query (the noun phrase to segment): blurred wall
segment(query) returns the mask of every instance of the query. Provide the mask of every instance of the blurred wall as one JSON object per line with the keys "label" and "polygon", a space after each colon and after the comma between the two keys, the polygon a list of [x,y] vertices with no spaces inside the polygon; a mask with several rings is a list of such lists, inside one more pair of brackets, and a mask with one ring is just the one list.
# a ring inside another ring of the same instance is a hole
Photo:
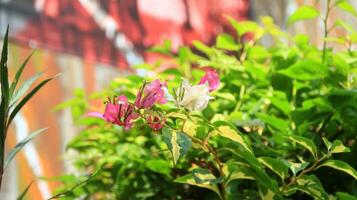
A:
{"label": "blurred wall", "polygon": [[[253,19],[258,21],[260,16],[266,16],[264,15],[272,16],[276,24],[280,26],[283,29],[293,34],[301,33],[309,35],[312,42],[318,44],[322,46],[323,30],[323,24],[321,18],[317,18],[313,20],[310,20],[298,22],[290,26],[287,26],[286,22],[288,18],[299,6],[306,5],[314,6],[316,9],[320,10],[322,16],[324,16],[326,11],[327,4],[327,0],[251,0],[251,16]],[[357,18],[351,14],[343,11],[336,7],[331,10],[328,22],[328,27],[331,28],[336,20],[343,20],[355,27],[357,26]],[[329,36],[342,36],[346,34],[346,31],[341,28],[337,27],[330,31]],[[357,11],[357,1],[353,0],[348,0],[348,1]],[[337,48],[343,48],[342,46],[335,43],[331,43],[328,45]],[[335,0],[331,0],[331,2],[335,2]]]}
{"label": "blurred wall", "polygon": [[24,59],[36,48],[35,52],[24,73],[24,80],[37,72],[45,70],[44,78],[59,73],[63,74],[47,85],[28,103],[14,122],[6,144],[9,149],[32,131],[45,127],[49,127],[47,131],[28,144],[11,165],[6,169],[3,187],[0,196],[0,200],[14,199],[31,181],[35,181],[30,189],[28,199],[47,199],[59,184],[55,182],[42,181],[39,177],[55,177],[69,171],[70,167],[62,157],[65,151],[65,145],[77,131],[72,122],[69,110],[58,112],[52,110],[54,106],[72,97],[75,88],[82,88],[88,93],[98,90],[106,86],[112,78],[135,72],[128,66],[148,60],[157,59],[156,55],[148,54],[144,51],[153,45],[161,43],[165,38],[173,41],[172,50],[176,50],[179,45],[190,44],[192,40],[200,40],[206,43],[213,43],[215,35],[223,31],[230,31],[230,27],[223,14],[227,14],[238,20],[248,19],[249,0],[172,0],[168,1],[156,0],[10,0],[0,0],[0,34],[4,34],[6,26],[10,24],[10,42],[9,62],[10,74],[13,75]]}

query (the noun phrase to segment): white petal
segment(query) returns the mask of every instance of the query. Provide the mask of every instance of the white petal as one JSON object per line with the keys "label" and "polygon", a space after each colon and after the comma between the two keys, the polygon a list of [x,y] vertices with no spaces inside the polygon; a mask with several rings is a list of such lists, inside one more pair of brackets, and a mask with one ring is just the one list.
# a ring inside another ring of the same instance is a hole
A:
{"label": "white petal", "polygon": [[186,108],[191,111],[200,111],[206,108],[210,99],[212,99],[213,98],[209,96],[209,88],[208,84],[199,85],[195,85],[193,86],[185,79],[183,79],[181,87],[177,90],[177,96],[182,92],[180,91],[184,90],[184,94],[182,98],[183,99],[176,100],[177,105],[182,106]]}

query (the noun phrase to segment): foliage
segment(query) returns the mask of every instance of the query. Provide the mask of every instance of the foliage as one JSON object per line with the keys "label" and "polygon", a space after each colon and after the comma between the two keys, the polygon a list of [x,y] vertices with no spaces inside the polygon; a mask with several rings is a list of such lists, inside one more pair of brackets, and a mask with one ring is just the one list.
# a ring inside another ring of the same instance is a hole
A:
{"label": "foliage", "polygon": [[[41,133],[46,129],[40,129],[30,134],[16,145],[13,149],[10,150],[5,158],[5,145],[7,134],[8,129],[12,121],[18,113],[29,100],[45,85],[55,77],[53,77],[42,81],[37,85],[33,89],[29,90],[33,84],[43,73],[36,74],[27,80],[21,85],[17,88],[20,79],[23,71],[32,54],[26,59],[17,71],[13,81],[9,85],[9,79],[7,62],[8,54],[8,38],[9,26],[8,26],[5,34],[3,43],[0,63],[1,93],[0,116],[0,185],[0,189],[2,182],[2,178],[4,171],[10,162],[21,149],[31,140],[35,137]],[[28,186],[18,198],[19,199],[23,199],[28,190],[32,183],[28,185]]]}
{"label": "foliage", "polygon": [[[292,37],[278,29],[270,17],[263,17],[260,25],[254,22],[237,22],[230,18],[228,19],[237,32],[235,37],[225,34],[218,35],[216,45],[210,46],[197,42],[193,43],[194,48],[182,47],[175,53],[170,52],[170,42],[152,49],[171,57],[178,65],[157,74],[155,78],[168,81],[168,90],[173,92],[175,101],[165,104],[137,110],[138,114],[149,111],[161,113],[166,123],[160,132],[150,129],[145,118],[139,117],[130,131],[126,131],[120,126],[108,123],[101,119],[82,116],[90,109],[89,100],[81,91],[77,91],[76,97],[57,108],[71,107],[77,125],[81,125],[83,129],[67,147],[77,152],[74,162],[76,168],[90,174],[95,169],[100,169],[96,177],[79,187],[71,187],[78,182],[75,176],[65,176],[63,188],[59,191],[67,191],[71,186],[69,199],[76,197],[93,197],[97,199],[306,199],[353,199],[357,197],[357,164],[354,156],[357,152],[356,136],[357,124],[356,81],[357,53],[352,47],[355,30],[348,32],[346,36],[334,39],[346,43],[345,50],[335,50],[327,47],[327,41],[332,41],[326,28],[324,44],[322,49],[311,43],[308,36],[299,34]],[[185,84],[180,77],[184,77],[192,83],[199,83],[206,65],[218,71],[221,83],[218,89],[208,94],[214,97],[202,112],[194,111],[186,104],[177,103],[182,97],[181,89]],[[127,96],[130,102],[134,102],[140,83],[149,78],[133,75],[113,80],[108,89],[92,95],[88,98],[101,98],[118,94]],[[290,18],[289,23],[313,18],[322,14],[310,7],[301,7]],[[329,1],[327,12],[323,18],[326,25],[329,9],[337,8],[354,13],[347,1]],[[261,39],[269,37],[276,43],[269,47],[262,46]],[[151,71],[155,69],[156,65],[145,64],[135,67]],[[330,27],[339,27],[342,22],[338,21]]]}

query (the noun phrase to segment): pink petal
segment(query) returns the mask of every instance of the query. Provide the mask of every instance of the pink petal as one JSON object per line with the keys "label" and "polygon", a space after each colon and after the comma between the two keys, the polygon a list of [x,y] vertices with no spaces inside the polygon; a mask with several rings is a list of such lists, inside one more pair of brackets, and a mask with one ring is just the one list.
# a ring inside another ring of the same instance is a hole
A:
{"label": "pink petal", "polygon": [[143,93],[142,88],[140,88],[137,94],[137,96],[135,102],[136,103],[134,103],[137,108],[141,108],[141,104]]}
{"label": "pink petal", "polygon": [[135,103],[135,106],[139,108],[148,108],[152,107],[155,103],[165,104],[167,101],[165,97],[165,92],[163,88],[166,87],[167,83],[166,82],[162,82],[161,83],[159,79],[157,79],[147,84],[149,85],[146,85],[143,91],[139,90]]}
{"label": "pink petal", "polygon": [[114,123],[115,122],[118,120],[119,105],[118,104],[114,105],[114,104],[108,102],[106,105],[105,111],[103,117],[104,115],[104,117],[106,121]]}
{"label": "pink petal", "polygon": [[217,89],[220,83],[220,80],[218,74],[216,70],[212,68],[204,68],[203,70],[206,72],[204,76],[201,79],[199,83],[200,84],[205,84],[207,81],[209,86],[209,91],[211,92]]}
{"label": "pink petal", "polygon": [[102,113],[96,112],[88,112],[90,113],[86,113],[85,116],[86,117],[94,117],[98,118],[105,119]]}
{"label": "pink petal", "polygon": [[118,103],[122,103],[120,102],[124,103],[128,103],[128,100],[126,96],[125,95],[121,95],[120,97],[119,95],[118,102]]}

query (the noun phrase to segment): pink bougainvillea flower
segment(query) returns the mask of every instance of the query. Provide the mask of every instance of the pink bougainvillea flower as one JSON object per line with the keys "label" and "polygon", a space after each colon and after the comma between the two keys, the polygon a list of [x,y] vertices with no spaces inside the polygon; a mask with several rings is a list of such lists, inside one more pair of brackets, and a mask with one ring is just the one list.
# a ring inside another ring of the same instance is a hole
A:
{"label": "pink bougainvillea flower", "polygon": [[209,91],[211,92],[217,89],[220,83],[220,80],[217,71],[215,69],[207,67],[208,68],[203,68],[204,72],[205,70],[205,74],[201,79],[199,83],[200,84],[205,84],[207,82],[209,87]]}
{"label": "pink bougainvillea flower", "polygon": [[122,126],[127,130],[131,128],[132,126],[132,121],[138,118],[138,114],[134,112],[134,106],[128,103],[126,96],[122,95],[118,98],[114,97],[113,99],[108,98],[105,109],[104,114],[103,114],[96,112],[92,112],[87,114],[87,116],[99,117],[107,121],[108,122]]}
{"label": "pink bougainvillea flower", "polygon": [[164,104],[168,101],[165,97],[165,92],[164,88],[166,88],[167,87],[166,82],[162,82],[161,83],[159,79],[156,79],[148,84],[144,84],[140,89],[138,92],[137,97],[135,102],[135,106],[138,108],[150,108],[156,103]]}
{"label": "pink bougainvillea flower", "polygon": [[156,131],[161,130],[165,124],[165,122],[166,122],[164,118],[159,117],[159,116],[150,115],[146,118],[148,123],[148,124],[150,128]]}

